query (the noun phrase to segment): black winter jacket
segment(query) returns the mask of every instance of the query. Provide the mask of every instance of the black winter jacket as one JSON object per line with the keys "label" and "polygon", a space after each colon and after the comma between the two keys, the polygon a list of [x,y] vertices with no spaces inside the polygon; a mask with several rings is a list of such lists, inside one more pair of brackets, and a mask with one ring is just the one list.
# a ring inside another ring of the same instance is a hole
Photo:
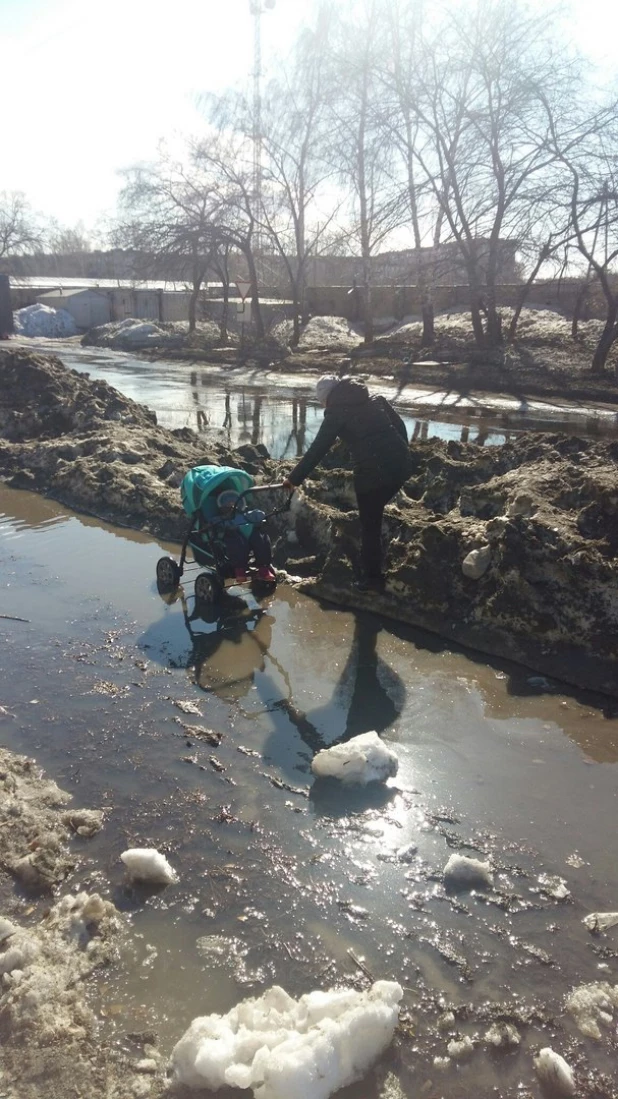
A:
{"label": "black winter jacket", "polygon": [[352,459],[356,492],[363,494],[386,486],[403,484],[410,472],[410,455],[405,424],[383,396],[370,396],[365,385],[345,377],[334,388],[329,395],[325,409],[323,422],[316,437],[301,460],[289,475],[290,483],[299,486],[325,455],[338,438],[348,445]]}

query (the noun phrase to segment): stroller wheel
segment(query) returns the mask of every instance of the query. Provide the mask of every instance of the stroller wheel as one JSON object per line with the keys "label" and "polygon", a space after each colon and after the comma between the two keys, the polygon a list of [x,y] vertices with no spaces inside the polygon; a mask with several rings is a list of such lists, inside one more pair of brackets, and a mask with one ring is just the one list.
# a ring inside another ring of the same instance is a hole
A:
{"label": "stroller wheel", "polygon": [[181,575],[180,569],[176,561],[171,557],[163,557],[157,562],[156,571],[157,585],[160,591],[166,592],[173,591],[178,588]]}
{"label": "stroller wheel", "polygon": [[213,604],[218,600],[221,594],[221,585],[214,573],[204,572],[197,575],[195,582],[195,594],[196,602],[203,605]]}

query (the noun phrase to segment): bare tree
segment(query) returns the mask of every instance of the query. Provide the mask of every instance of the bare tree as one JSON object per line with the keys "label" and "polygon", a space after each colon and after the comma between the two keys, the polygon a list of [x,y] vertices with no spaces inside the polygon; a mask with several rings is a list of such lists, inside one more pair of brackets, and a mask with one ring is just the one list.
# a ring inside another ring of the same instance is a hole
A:
{"label": "bare tree", "polygon": [[216,210],[219,239],[241,252],[247,265],[251,287],[252,316],[256,337],[263,340],[265,333],[260,304],[258,279],[254,247],[258,228],[253,189],[252,157],[249,142],[243,135],[226,135],[224,123],[219,132],[209,136],[194,144],[192,155],[195,162],[208,180]]}
{"label": "bare tree", "polygon": [[382,28],[379,0],[364,0],[364,5],[347,19],[341,18],[331,53],[330,152],[341,186],[347,191],[351,229],[347,242],[359,252],[362,275],[362,310],[365,344],[373,341],[374,323],[372,299],[372,259],[403,219],[401,192],[395,173],[392,140],[384,122],[380,93],[381,83],[378,73],[379,39]]}
{"label": "bare tree", "polygon": [[325,58],[331,22],[327,8],[319,10],[315,29],[303,32],[291,65],[267,90],[262,113],[262,147],[265,159],[262,216],[266,232],[286,270],[293,307],[293,347],[298,343],[301,323],[306,319],[305,296],[308,265],[311,259],[320,254],[325,242],[330,241],[341,202],[330,195],[330,207],[320,207],[320,196],[334,174],[332,163],[324,155],[325,144],[326,104],[329,92]]}
{"label": "bare tree", "polygon": [[211,183],[190,151],[184,162],[174,161],[163,148],[157,162],[132,168],[125,172],[126,182],[120,196],[120,214],[114,241],[135,251],[141,269],[140,274],[165,272],[167,277],[172,266],[175,272],[190,283],[189,330],[195,331],[199,296],[220,239],[217,224],[218,200]]}
{"label": "bare tree", "polygon": [[10,255],[19,255],[30,254],[41,248],[43,235],[24,193],[15,191],[1,191],[0,196],[0,258]]}
{"label": "bare tree", "polygon": [[495,292],[504,266],[512,259],[518,244],[545,215],[555,184],[557,158],[548,144],[547,103],[555,119],[567,108],[577,86],[578,66],[565,53],[557,59],[553,48],[555,12],[530,15],[522,3],[502,0],[483,0],[474,7],[450,12],[440,35],[440,46],[428,60],[416,106],[418,117],[431,139],[430,149],[418,155],[461,254],[468,278],[472,324],[477,343],[494,345],[502,341],[502,325]]}

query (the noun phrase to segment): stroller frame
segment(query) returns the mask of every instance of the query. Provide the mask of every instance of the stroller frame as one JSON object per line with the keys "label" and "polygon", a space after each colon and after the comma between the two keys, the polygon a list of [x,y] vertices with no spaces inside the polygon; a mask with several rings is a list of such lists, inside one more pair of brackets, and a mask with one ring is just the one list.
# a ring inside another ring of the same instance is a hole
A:
{"label": "stroller frame", "polygon": [[[171,594],[178,589],[182,576],[190,569],[206,569],[196,575],[194,589],[196,603],[211,604],[217,602],[224,590],[226,580],[233,578],[233,572],[227,560],[224,547],[216,534],[216,528],[220,528],[221,523],[207,520],[199,509],[193,514],[182,545],[179,563],[174,557],[164,557],[159,560],[156,568],[157,586],[160,594]],[[231,512],[231,518],[236,515],[245,497],[282,488],[282,484],[252,486],[240,493]],[[284,505],[265,514],[260,523],[289,510],[292,497],[291,492]],[[268,586],[277,582],[260,581]],[[187,559],[190,550],[193,561]],[[195,535],[200,536],[197,543]]]}

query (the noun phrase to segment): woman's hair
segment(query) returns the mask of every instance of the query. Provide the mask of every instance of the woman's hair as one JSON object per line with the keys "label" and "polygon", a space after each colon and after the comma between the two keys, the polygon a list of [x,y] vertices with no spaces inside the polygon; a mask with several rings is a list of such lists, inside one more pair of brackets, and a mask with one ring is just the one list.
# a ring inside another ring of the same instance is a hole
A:
{"label": "woman's hair", "polygon": [[325,405],[331,392],[340,381],[339,377],[332,375],[323,375],[318,381],[316,385],[316,395],[321,404]]}

